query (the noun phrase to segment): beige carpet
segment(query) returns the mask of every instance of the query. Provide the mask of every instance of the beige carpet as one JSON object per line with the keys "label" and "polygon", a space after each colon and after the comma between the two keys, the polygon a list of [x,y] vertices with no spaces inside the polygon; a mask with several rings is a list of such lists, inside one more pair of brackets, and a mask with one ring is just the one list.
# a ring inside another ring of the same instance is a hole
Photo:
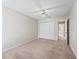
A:
{"label": "beige carpet", "polygon": [[42,39],[37,39],[39,40],[34,40],[30,42],[16,48],[6,52],[4,55],[5,58],[3,59],[76,59],[76,58],[73,53],[69,47],[70,46],[67,46],[65,41],[61,40],[56,41],[52,40]]}

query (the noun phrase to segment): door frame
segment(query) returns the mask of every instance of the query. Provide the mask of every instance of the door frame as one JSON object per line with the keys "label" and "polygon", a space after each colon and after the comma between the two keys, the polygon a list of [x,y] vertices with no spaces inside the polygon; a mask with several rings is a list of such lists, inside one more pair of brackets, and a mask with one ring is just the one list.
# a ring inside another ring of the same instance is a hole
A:
{"label": "door frame", "polygon": [[67,21],[67,45],[69,45],[69,18]]}

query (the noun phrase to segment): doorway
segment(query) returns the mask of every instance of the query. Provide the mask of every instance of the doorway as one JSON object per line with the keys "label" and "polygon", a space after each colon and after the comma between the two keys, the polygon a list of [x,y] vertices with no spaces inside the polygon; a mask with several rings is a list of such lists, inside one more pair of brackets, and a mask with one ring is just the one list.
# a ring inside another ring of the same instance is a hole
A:
{"label": "doorway", "polygon": [[64,40],[65,38],[65,21],[60,21],[62,22],[58,22],[58,39],[60,40]]}

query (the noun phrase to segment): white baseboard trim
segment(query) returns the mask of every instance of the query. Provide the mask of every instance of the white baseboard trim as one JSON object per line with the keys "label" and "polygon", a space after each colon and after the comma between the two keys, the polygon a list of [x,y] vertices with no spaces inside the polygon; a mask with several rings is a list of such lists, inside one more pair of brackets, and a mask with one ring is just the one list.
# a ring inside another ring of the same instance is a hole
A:
{"label": "white baseboard trim", "polygon": [[21,43],[16,45],[17,46],[13,46],[9,48],[2,50],[2,53],[4,53],[10,50],[20,46],[27,43],[32,41],[37,39],[33,39],[28,41],[25,42],[25,41]]}
{"label": "white baseboard trim", "polygon": [[77,56],[77,55],[71,46],[69,45],[71,50],[75,56],[76,58]]}
{"label": "white baseboard trim", "polygon": [[53,40],[57,40],[59,39],[55,39],[53,38],[54,39],[42,38],[37,38],[40,39],[44,39]]}

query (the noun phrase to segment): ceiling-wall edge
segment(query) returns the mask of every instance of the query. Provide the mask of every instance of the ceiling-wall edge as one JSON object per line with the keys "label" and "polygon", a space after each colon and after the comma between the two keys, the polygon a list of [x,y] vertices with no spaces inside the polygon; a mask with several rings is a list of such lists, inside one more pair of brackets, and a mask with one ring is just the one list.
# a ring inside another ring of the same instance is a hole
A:
{"label": "ceiling-wall edge", "polygon": [[24,16],[32,19],[37,21],[39,19],[36,19],[30,16],[23,14],[23,13],[13,9],[2,5],[2,9],[5,8],[9,9],[15,12]]}

